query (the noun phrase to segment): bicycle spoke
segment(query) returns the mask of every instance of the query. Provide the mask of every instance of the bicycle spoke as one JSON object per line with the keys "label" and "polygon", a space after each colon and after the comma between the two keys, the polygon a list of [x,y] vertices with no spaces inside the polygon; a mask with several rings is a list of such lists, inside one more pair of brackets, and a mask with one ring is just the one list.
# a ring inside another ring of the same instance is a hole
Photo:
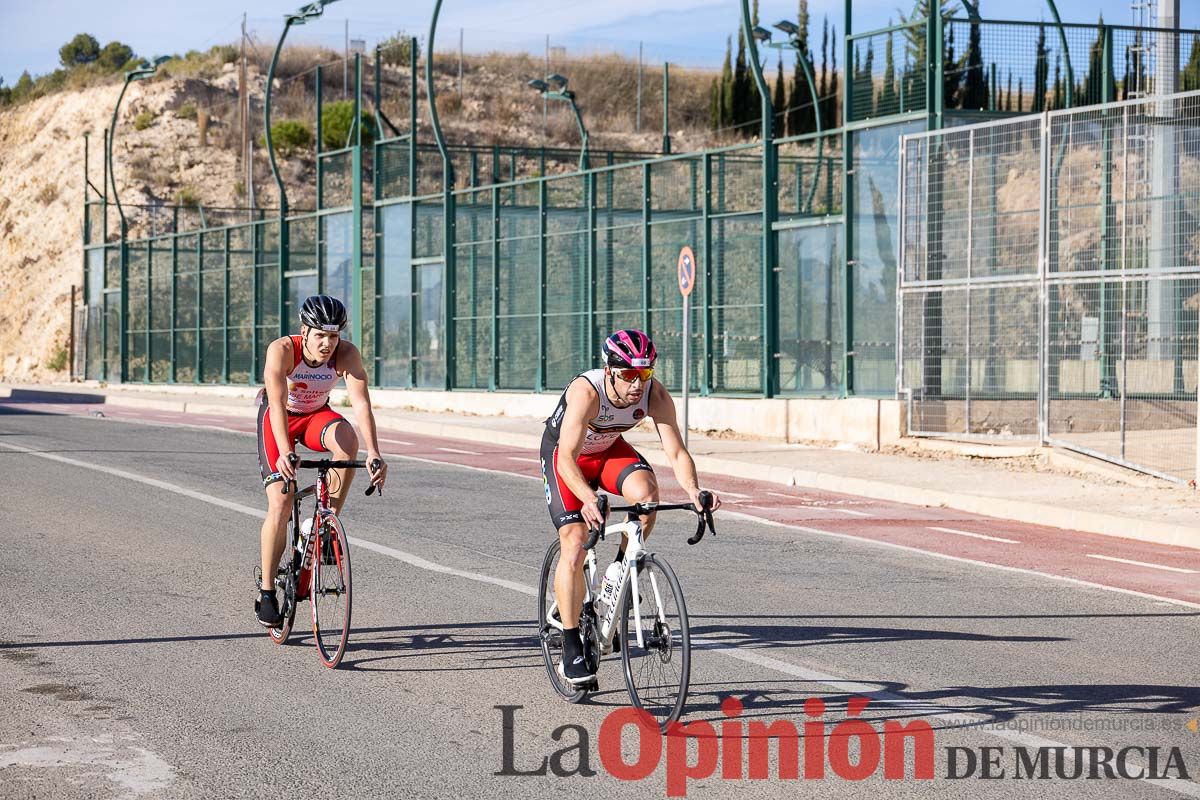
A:
{"label": "bicycle spoke", "polygon": [[[622,657],[627,685],[634,705],[648,711],[665,730],[666,724],[679,718],[685,700],[690,676],[690,637],[685,606],[678,582],[667,563],[650,554],[643,560],[637,576],[639,592],[637,609],[633,609],[633,592],[628,592],[623,617]],[[642,645],[638,644],[638,619],[640,623]]]}

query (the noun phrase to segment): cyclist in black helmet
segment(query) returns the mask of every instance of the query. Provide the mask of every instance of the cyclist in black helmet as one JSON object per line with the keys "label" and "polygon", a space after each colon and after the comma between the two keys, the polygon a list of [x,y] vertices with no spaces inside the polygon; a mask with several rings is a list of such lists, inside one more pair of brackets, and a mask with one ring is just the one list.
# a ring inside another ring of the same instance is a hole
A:
{"label": "cyclist in black helmet", "polygon": [[[324,294],[307,297],[300,310],[300,335],[284,336],[268,345],[263,376],[264,389],[259,393],[258,446],[261,476],[268,500],[268,511],[261,530],[262,581],[260,598],[256,604],[258,621],[266,627],[277,627],[281,621],[273,580],[286,540],[286,529],[291,509],[290,497],[282,492],[283,481],[296,477],[288,458],[299,441],[312,450],[330,452],[335,460],[357,460],[359,439],[350,423],[328,405],[329,395],[339,380],[343,378],[366,446],[368,463],[378,460],[379,468],[370,475],[372,483],[382,487],[388,470],[380,454],[365,372],[359,350],[350,342],[341,340],[341,333],[348,321],[343,302]],[[331,482],[332,506],[340,514],[355,470],[334,470]]]}

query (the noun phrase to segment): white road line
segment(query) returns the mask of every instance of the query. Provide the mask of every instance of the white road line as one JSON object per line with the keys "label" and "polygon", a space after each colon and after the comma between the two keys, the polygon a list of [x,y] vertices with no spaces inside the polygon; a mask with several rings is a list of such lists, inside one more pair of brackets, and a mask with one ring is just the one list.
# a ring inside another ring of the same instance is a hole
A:
{"label": "white road line", "polygon": [[1019,540],[1014,540],[1000,537],[996,537],[954,529],[934,526],[927,526],[927,529],[952,534],[990,541],[1014,544],[1020,544]]}
{"label": "white road line", "polygon": [[741,499],[751,499],[751,495],[742,494],[730,491],[720,491],[719,494],[723,497],[729,497]]}
{"label": "white road line", "polygon": [[795,499],[795,495],[782,494],[777,492],[767,491],[766,494],[778,497],[789,499]]}
{"label": "white road line", "polygon": [[526,463],[539,464],[541,463],[539,459],[532,458],[526,457],[513,457],[509,456],[507,460]]}
{"label": "white road line", "polygon": [[380,442],[387,442],[392,444],[396,444],[406,446],[415,446],[411,442],[395,439],[383,437],[378,437]]}
{"label": "white road line", "polygon": [[[761,653],[754,648],[726,646],[697,635],[699,646],[741,661],[828,686],[840,692],[859,694],[903,707],[912,705],[912,700],[877,688],[875,684],[841,678],[805,668]],[[262,519],[265,512],[141,475],[6,443],[0,441],[0,447],[114,476],[121,477]],[[488,575],[449,567],[397,549],[355,537],[348,537],[354,545],[401,561],[417,568],[505,588],[529,596],[536,596],[537,592],[533,586]],[[992,721],[988,716],[948,709],[934,714],[922,714],[922,718],[958,725],[986,724]],[[1064,744],[1015,731],[980,728],[981,732],[1034,747],[1067,747]],[[1159,787],[1194,797],[1200,797],[1200,785],[1184,780],[1148,780]],[[778,525],[863,542],[854,537],[794,526]],[[730,515],[756,520],[753,516],[730,512]],[[1040,575],[1027,570],[1002,567],[1014,571]],[[916,549],[891,545],[900,549],[924,553]],[[950,560],[973,563],[966,559],[946,557]]]}
{"label": "white road line", "polygon": [[1195,574],[1198,570],[1187,569],[1125,559],[1109,556],[1097,554],[1086,554],[1087,557],[1137,566],[1162,570],[1186,574]]}
{"label": "white road line", "polygon": [[473,455],[478,456],[483,454],[479,452],[459,449],[444,447],[438,447],[437,449],[444,452],[459,454]]}
{"label": "white road line", "polygon": [[853,543],[889,548],[949,561],[1039,577],[1085,587],[1118,593],[1200,610],[1200,603],[1191,602],[1082,580],[1028,569],[998,564],[945,554],[910,546],[782,522],[722,508],[720,514],[725,517],[738,518],[769,526],[776,527],[844,540]]}
{"label": "white road line", "polygon": [[[945,554],[910,546],[788,523],[723,508],[721,513],[724,517],[742,519],[764,525],[798,531],[815,535],[839,539],[855,544],[889,548],[927,557],[1042,578],[1084,587],[1200,610],[1199,603],[1086,581],[1074,578]],[[261,518],[265,516],[264,512],[135,474],[42,452],[0,441],[0,447],[113,475],[124,477],[255,516]],[[541,481],[542,477],[405,455],[388,453],[389,457],[443,467],[451,467],[493,474],[500,474],[519,479]],[[243,431],[228,430],[232,433],[251,436],[256,434]]]}
{"label": "white road line", "polygon": [[825,510],[838,513],[862,517],[872,517],[870,513],[847,509],[827,507],[821,507]]}

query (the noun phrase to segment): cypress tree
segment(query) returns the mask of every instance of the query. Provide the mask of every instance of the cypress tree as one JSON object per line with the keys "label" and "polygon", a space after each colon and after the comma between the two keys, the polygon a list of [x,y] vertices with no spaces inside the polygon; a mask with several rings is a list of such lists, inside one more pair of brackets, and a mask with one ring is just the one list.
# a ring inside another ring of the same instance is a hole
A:
{"label": "cypress tree", "polygon": [[1013,111],[1012,104],[1013,99],[1012,94],[1013,90],[1012,81],[1012,70],[1009,69],[1007,81],[1007,89],[1005,101],[1003,109],[1005,111]]}
{"label": "cypress tree", "polygon": [[1200,36],[1193,39],[1188,61],[1184,68],[1181,78],[1181,91],[1188,91],[1200,89]]}
{"label": "cypress tree", "polygon": [[812,106],[809,90],[800,59],[806,58],[811,69],[813,58],[809,43],[809,31],[810,17],[808,7],[808,0],[799,0],[798,17],[798,49],[793,71],[787,125],[789,135],[796,135],[814,130],[816,110]]}
{"label": "cypress tree", "polygon": [[[776,120],[786,124],[786,112],[787,107],[786,92],[786,83],[782,61],[782,54],[777,59],[777,74],[773,94],[773,103],[775,116]],[[787,130],[785,124],[780,124],[781,129]]]}
{"label": "cypress tree", "polygon": [[976,110],[982,110],[988,108],[989,98],[989,89],[987,77],[983,65],[984,60],[981,49],[981,39],[980,24],[972,23],[970,27],[969,42],[965,60],[966,72],[964,78],[962,108]]}
{"label": "cypress tree", "polygon": [[1046,36],[1044,24],[1039,29],[1039,34],[1036,45],[1035,54],[1035,63],[1032,112],[1039,113],[1045,110],[1045,105],[1047,90],[1048,70],[1048,50],[1046,46]]}
{"label": "cypress tree", "polygon": [[[889,31],[885,47],[885,65],[881,90],[878,105],[880,113],[885,114],[897,113],[900,111],[895,83],[894,47],[893,34]],[[887,25],[891,26],[892,22],[890,18]]]}
{"label": "cypress tree", "polygon": [[836,25],[831,28],[831,60],[830,81],[828,89],[829,103],[825,127],[828,129],[839,126],[842,114],[839,108],[838,91],[839,84],[837,67],[838,41]]}
{"label": "cypress tree", "polygon": [[1064,90],[1061,77],[1061,53],[1056,53],[1055,77],[1054,84],[1052,110],[1061,109],[1064,103]]}
{"label": "cypress tree", "polygon": [[[732,124],[738,126],[747,121],[748,89],[746,51],[744,35],[738,35],[738,48],[733,70],[731,116]],[[739,128],[738,133],[745,136],[745,131]]]}
{"label": "cypress tree", "polygon": [[731,60],[731,38],[727,36],[727,46],[720,81],[720,127],[726,129],[734,125],[734,81]]}
{"label": "cypress tree", "polygon": [[1104,29],[1103,17],[1101,13],[1099,20],[1097,38],[1091,45],[1089,49],[1089,58],[1088,71],[1085,77],[1083,88],[1084,104],[1101,103],[1104,93],[1103,51]]}

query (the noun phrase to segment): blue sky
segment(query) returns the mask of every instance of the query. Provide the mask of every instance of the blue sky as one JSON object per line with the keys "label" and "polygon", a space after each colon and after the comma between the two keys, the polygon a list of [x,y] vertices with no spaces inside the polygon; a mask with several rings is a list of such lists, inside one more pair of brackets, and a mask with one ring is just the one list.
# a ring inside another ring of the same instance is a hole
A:
{"label": "blue sky", "polygon": [[[726,36],[736,29],[739,6],[735,0],[604,0],[562,0],[556,4],[531,0],[444,0],[438,35],[438,50],[456,46],[461,27],[467,50],[542,51],[548,34],[552,46],[564,46],[569,54],[614,50],[634,55],[642,40],[647,62],[670,61],[695,67],[719,64]],[[0,1],[0,77],[11,86],[24,68],[40,75],[57,67],[57,49],[77,33],[90,32],[103,44],[114,38],[126,42],[141,56],[198,49],[236,41],[243,12],[248,12],[248,26],[260,41],[273,43],[279,34],[283,14],[301,6],[301,0],[211,0],[183,2],[176,0],[41,0],[37,2]],[[318,22],[296,29],[288,40],[317,42],[341,48],[347,18],[351,37],[365,39],[369,46],[400,29],[425,36],[433,0],[403,4],[381,0],[337,0]],[[1130,24],[1129,0],[1058,0],[1064,21],[1093,22],[1101,11],[1109,23]],[[883,26],[901,10],[910,14],[913,0],[854,0],[854,28],[860,31]],[[1047,17],[1044,0],[981,0],[984,18],[1035,19]],[[818,39],[822,15],[829,14],[831,24],[843,27],[842,0],[810,0],[810,13]],[[796,17],[797,0],[761,2],[763,22]],[[1184,27],[1200,28],[1200,2],[1182,1],[1181,22]]]}

